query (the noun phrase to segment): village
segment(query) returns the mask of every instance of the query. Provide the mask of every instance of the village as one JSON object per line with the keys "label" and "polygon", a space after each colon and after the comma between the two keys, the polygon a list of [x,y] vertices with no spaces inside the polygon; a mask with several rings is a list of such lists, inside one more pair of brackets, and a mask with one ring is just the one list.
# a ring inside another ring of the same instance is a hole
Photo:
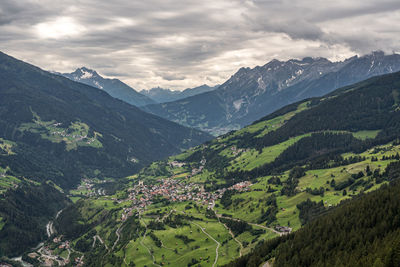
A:
{"label": "village", "polygon": [[[94,188],[95,184],[92,180],[85,178],[84,180],[83,178],[81,185],[80,184],[77,188],[78,191],[82,191],[85,192],[85,195],[91,197],[98,196],[102,196],[106,195],[105,190],[101,188],[97,189]],[[106,181],[101,181],[97,183],[103,183]]]}
{"label": "village", "polygon": [[142,180],[136,185],[128,190],[129,194],[128,200],[132,201],[132,206],[124,209],[122,215],[122,220],[125,221],[128,217],[133,215],[135,210],[141,212],[145,210],[147,206],[153,204],[156,197],[162,197],[172,202],[196,201],[198,203],[209,206],[207,208],[213,208],[216,200],[220,199],[226,190],[234,190],[240,192],[244,192],[250,190],[251,182],[247,181],[238,183],[230,187],[219,189],[214,192],[206,192],[203,185],[188,183],[182,180],[167,178],[169,179],[163,179],[159,184],[151,185],[145,185]]}
{"label": "village", "polygon": [[[64,266],[70,263],[70,257],[72,248],[70,246],[70,241],[62,241],[62,236],[52,238],[53,244],[45,245],[42,244],[35,252],[32,252],[27,255],[29,258],[34,259],[40,262],[44,266],[54,266],[55,262],[59,266]],[[61,257],[55,253],[55,249],[65,250],[68,251],[68,256],[65,258]],[[83,266],[83,260],[81,263],[81,257],[76,257],[74,266]],[[25,265],[29,265],[26,262]]]}
{"label": "village", "polygon": [[[160,183],[152,185],[147,185],[140,181],[128,190],[129,194],[127,199],[123,200],[113,199],[119,203],[131,201],[131,206],[123,209],[121,220],[125,221],[137,211],[140,213],[146,210],[146,207],[152,204],[161,197],[172,202],[195,201],[207,206],[211,209],[215,206],[215,201],[221,198],[225,191],[230,190],[235,190],[239,192],[249,191],[252,184],[248,181],[238,183],[228,188],[223,188],[213,192],[209,192],[205,191],[203,185],[192,183],[187,183],[183,180],[168,178],[160,181]],[[28,254],[28,257],[39,260],[45,266],[52,266],[56,261],[59,266],[64,266],[70,262],[70,256],[72,252],[75,252],[71,246],[70,241],[64,239],[61,235],[53,238],[49,245],[43,245],[35,252]],[[97,192],[94,189],[94,183],[88,179],[84,179],[78,189],[83,190],[87,190],[89,195],[104,195],[104,192]],[[68,251],[68,255],[64,258],[54,254],[55,250],[51,250],[51,246],[55,249]],[[74,259],[74,266],[82,266],[84,262],[83,256]]]}
{"label": "village", "polygon": [[[121,220],[124,222],[130,217],[138,213],[141,214],[151,205],[164,200],[172,202],[177,202],[194,201],[205,206],[209,209],[213,209],[217,200],[221,198],[227,190],[233,190],[239,192],[245,192],[249,191],[252,184],[250,181],[243,181],[226,188],[221,188],[212,192],[206,191],[203,184],[189,182],[187,179],[197,174],[202,172],[207,161],[203,158],[197,168],[192,168],[191,172],[183,179],[176,179],[174,175],[165,179],[161,179],[153,184],[147,184],[141,179],[131,187],[127,189],[128,197],[124,199],[110,198],[118,203],[130,202],[130,206],[122,209]],[[35,252],[29,254],[28,256],[41,262],[46,266],[51,266],[55,261],[60,266],[64,266],[70,262],[70,254],[74,251],[68,240],[63,240],[63,236],[53,237],[51,245],[42,246]],[[100,188],[96,188],[94,184],[106,182],[104,181],[96,181],[85,178],[75,191],[88,197],[94,197],[105,196],[105,190]],[[62,251],[64,250],[68,251],[68,255],[64,257],[57,255],[53,255],[55,251],[50,248],[50,246]],[[186,165],[184,162],[173,161],[168,164],[173,168],[180,168]],[[83,256],[74,258],[74,266],[82,266],[84,262]],[[291,229],[280,229],[275,229],[282,234],[290,232]],[[232,153],[238,153],[234,146]]]}
{"label": "village", "polygon": [[[190,173],[183,179],[175,179],[175,176],[165,179],[161,179],[158,183],[147,185],[141,180],[131,188],[128,189],[129,194],[128,199],[122,200],[113,199],[121,203],[127,201],[132,201],[132,207],[124,208],[121,219],[124,221],[135,213],[135,210],[140,213],[144,211],[146,207],[154,203],[154,199],[161,197],[171,202],[175,202],[194,201],[203,205],[206,205],[209,209],[213,209],[216,200],[220,199],[227,190],[234,190],[240,192],[249,191],[252,184],[250,181],[246,181],[238,183],[227,188],[222,188],[212,192],[206,191],[203,184],[191,183],[185,180],[202,172],[206,164],[206,160],[204,157],[200,160],[198,168],[192,168]],[[172,168],[181,168],[187,164],[185,162],[173,161],[167,164]],[[232,151],[237,152],[235,146]]]}
{"label": "village", "polygon": [[[87,134],[81,135],[83,134],[79,134],[67,133],[72,131],[71,128],[63,129],[65,128],[58,128],[63,125],[61,124],[63,123],[55,122],[57,123],[52,123],[54,124],[50,125],[58,130],[50,130],[50,134],[54,136],[59,136],[63,138],[73,139],[70,141],[77,142],[86,142],[87,145],[89,145],[93,143],[96,139],[95,137],[89,138]],[[38,123],[42,125],[44,124],[42,123]],[[78,131],[81,132],[83,131]]]}
{"label": "village", "polygon": [[86,139],[86,144],[90,145],[92,143],[96,140],[94,137],[90,138],[89,139],[87,135],[70,134],[66,133],[66,130],[62,130],[64,131],[51,132],[52,135],[58,135],[62,137],[71,137],[73,138],[75,142],[84,141],[82,140]]}

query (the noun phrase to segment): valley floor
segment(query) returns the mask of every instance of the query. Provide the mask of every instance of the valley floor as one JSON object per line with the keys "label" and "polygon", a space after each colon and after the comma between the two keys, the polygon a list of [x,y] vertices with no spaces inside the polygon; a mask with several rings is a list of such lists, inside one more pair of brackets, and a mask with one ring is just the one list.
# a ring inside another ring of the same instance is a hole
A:
{"label": "valley floor", "polygon": [[[400,151],[400,145],[389,144],[371,149],[360,154],[343,154],[345,158],[360,156],[361,160],[347,165],[324,169],[307,170],[299,180],[297,193],[292,196],[277,194],[282,188],[285,181],[290,175],[288,171],[279,175],[282,184],[273,183],[270,179],[277,176],[261,177],[252,182],[248,181],[240,182],[229,187],[222,187],[214,191],[206,191],[203,183],[199,182],[207,171],[203,169],[205,162],[190,170],[182,164],[177,164],[176,158],[171,158],[167,165],[170,176],[160,176],[153,180],[148,176],[144,183],[139,174],[128,178],[126,188],[112,195],[108,195],[100,188],[104,181],[85,180],[77,189],[71,191],[71,199],[75,201],[82,218],[79,218],[80,224],[95,225],[90,234],[69,238],[64,235],[65,229],[57,229],[59,234],[51,234],[51,240],[28,256],[44,264],[75,265],[84,264],[87,256],[100,255],[109,262],[111,255],[119,260],[114,264],[108,263],[104,266],[114,266],[118,262],[123,266],[131,266],[134,262],[135,266],[220,266],[248,253],[259,243],[300,228],[302,224],[301,211],[298,204],[305,203],[308,199],[317,203],[322,202],[325,209],[335,206],[341,201],[376,189],[387,182],[376,182],[372,175],[375,170],[384,169]],[[334,179],[336,185],[343,183],[353,175],[362,172],[366,174],[355,182],[338,190],[331,184]],[[138,235],[130,234],[132,222]],[[323,193],[313,193],[324,187]],[[270,210],[272,215],[264,215]],[[271,207],[275,207],[275,211],[271,212]],[[104,221],[99,221],[100,216]]]}

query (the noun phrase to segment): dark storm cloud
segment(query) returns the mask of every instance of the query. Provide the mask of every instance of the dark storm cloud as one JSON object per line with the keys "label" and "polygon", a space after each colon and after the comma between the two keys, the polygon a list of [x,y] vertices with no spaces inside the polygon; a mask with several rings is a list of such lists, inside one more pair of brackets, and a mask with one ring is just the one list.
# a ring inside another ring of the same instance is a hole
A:
{"label": "dark storm cloud", "polygon": [[59,71],[70,71],[83,65],[96,69],[102,74],[122,79],[138,89],[159,86],[177,88],[184,88],[210,82],[221,83],[242,66],[252,66],[265,63],[272,58],[287,59],[291,57],[318,56],[340,59],[358,53],[364,53],[374,50],[399,51],[400,36],[398,26],[400,22],[400,2],[372,0],[356,1],[319,1],[301,0],[283,1],[251,0],[205,0],[201,1],[161,0],[134,1],[130,0],[107,1],[103,0],[70,0],[58,1],[50,0],[2,0],[0,4],[0,50],[6,52],[44,68]]}

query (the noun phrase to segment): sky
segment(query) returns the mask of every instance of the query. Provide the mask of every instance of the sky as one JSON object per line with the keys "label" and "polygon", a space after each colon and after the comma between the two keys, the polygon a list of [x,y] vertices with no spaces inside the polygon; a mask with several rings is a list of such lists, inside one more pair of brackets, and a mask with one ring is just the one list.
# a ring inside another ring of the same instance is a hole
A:
{"label": "sky", "polygon": [[47,70],[62,72],[71,72],[82,66],[94,69],[103,76],[117,78],[125,82],[137,90],[148,89],[157,86],[179,90],[204,84],[213,85],[223,83],[241,67],[252,67],[264,64],[273,59],[284,60],[309,56],[326,58],[336,61],[355,55],[361,55],[380,49],[387,53],[400,52],[400,0],[313,0],[115,0],[0,0],[0,50],[8,54]]}

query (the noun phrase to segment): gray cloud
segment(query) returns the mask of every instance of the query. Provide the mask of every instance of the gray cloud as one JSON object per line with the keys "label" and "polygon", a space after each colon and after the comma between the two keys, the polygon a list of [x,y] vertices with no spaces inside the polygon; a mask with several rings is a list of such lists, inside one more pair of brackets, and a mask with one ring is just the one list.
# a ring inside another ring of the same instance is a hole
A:
{"label": "gray cloud", "polygon": [[256,0],[185,0],[150,0],[142,1],[120,0],[115,1],[95,0],[66,0],[62,1],[44,0],[1,0],[0,5],[0,50],[46,69],[64,72],[83,66],[95,69],[101,74],[121,79],[138,89],[158,86],[181,89],[206,83],[221,83],[242,66],[262,65],[273,58],[284,59],[312,56],[322,56],[337,60],[356,54],[366,53],[373,50],[399,51],[400,36],[398,26],[400,22],[400,2],[385,0],[336,1],[284,0],[280,1]]}
{"label": "gray cloud", "polygon": [[158,72],[160,73],[156,73],[156,75],[162,77],[164,80],[169,81],[183,80],[187,77],[174,73],[175,72]]}

